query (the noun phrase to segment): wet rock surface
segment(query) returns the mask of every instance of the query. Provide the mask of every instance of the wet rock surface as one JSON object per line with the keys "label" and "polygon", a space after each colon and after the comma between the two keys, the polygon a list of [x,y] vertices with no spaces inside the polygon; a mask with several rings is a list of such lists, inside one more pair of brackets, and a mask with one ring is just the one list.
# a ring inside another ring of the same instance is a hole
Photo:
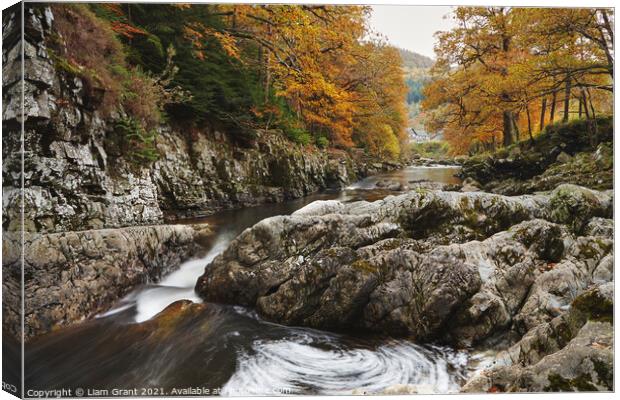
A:
{"label": "wet rock surface", "polygon": [[[164,275],[174,270],[185,260],[200,253],[199,243],[211,233],[205,226],[174,225],[151,226],[66,232],[49,234],[26,234],[24,243],[25,309],[25,337],[29,338],[81,321],[107,309],[136,285],[156,282]],[[3,290],[12,292],[16,289],[6,285],[21,280],[19,243],[20,235],[5,235],[3,243],[3,267],[5,277]],[[5,302],[5,325],[14,335],[18,335],[20,322],[18,310],[9,309],[11,302]]]}
{"label": "wet rock surface", "polygon": [[516,343],[507,350],[499,353],[495,362],[496,366],[486,370],[469,380],[462,390],[466,392],[511,391],[613,391],[613,281],[593,286],[576,297],[565,312],[551,320],[538,325],[530,330]]}

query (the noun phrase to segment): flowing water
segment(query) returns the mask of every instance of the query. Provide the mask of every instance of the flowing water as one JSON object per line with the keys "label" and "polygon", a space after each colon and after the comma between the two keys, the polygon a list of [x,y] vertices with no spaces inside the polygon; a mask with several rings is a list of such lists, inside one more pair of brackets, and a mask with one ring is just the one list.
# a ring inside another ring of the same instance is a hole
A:
{"label": "flowing water", "polygon": [[[237,234],[261,220],[274,215],[289,214],[315,200],[338,199],[342,201],[375,200],[394,193],[377,187],[377,183],[386,179],[404,184],[421,179],[456,184],[455,167],[410,167],[402,170],[373,176],[358,182],[341,191],[327,192],[284,203],[222,212],[203,221],[212,224],[216,232],[208,253],[187,262],[157,283],[136,288],[109,311],[81,324],[54,332],[28,343],[26,347],[26,388],[38,389],[61,388],[88,388],[101,390],[90,395],[128,394],[133,395],[201,395],[210,394],[239,395],[375,393],[396,385],[415,384],[419,390],[445,393],[457,390],[471,370],[470,354],[437,346],[416,344],[409,341],[373,336],[329,333],[301,327],[288,327],[264,321],[250,309],[208,303],[203,311],[169,322],[169,318],[152,318],[178,299],[202,303],[194,291],[195,282],[209,262],[220,253]],[[122,388],[128,392],[112,392]]]}

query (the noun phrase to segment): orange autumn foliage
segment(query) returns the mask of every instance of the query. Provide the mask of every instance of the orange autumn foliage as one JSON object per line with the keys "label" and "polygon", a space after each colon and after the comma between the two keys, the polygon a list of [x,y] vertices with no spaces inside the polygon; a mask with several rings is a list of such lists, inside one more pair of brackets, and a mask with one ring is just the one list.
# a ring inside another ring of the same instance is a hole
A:
{"label": "orange autumn foliage", "polygon": [[[612,46],[613,11],[603,9],[561,9],[489,7],[458,7],[453,15],[458,24],[453,30],[438,33],[437,62],[433,70],[433,82],[425,88],[425,98],[422,104],[427,131],[442,132],[454,153],[493,149],[502,144],[507,145],[516,140],[533,139],[549,124],[561,118],[590,117],[597,111],[611,111],[613,56]],[[562,108],[564,98],[568,99],[566,111]]]}

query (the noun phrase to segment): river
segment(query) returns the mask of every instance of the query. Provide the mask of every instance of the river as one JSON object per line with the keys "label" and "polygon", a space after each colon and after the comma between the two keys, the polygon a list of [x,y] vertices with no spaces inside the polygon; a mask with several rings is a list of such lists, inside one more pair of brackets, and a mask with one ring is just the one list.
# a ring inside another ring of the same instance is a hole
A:
{"label": "river", "polygon": [[376,187],[381,180],[397,181],[403,184],[424,179],[446,183],[458,183],[455,167],[409,167],[402,170],[372,176],[339,191],[325,192],[288,202],[222,212],[200,220],[212,224],[216,232],[209,252],[187,262],[157,283],[137,287],[109,311],[81,324],[54,332],[34,340],[26,345],[26,388],[37,389],[64,388],[88,388],[101,390],[90,394],[111,395],[114,389],[139,390],[131,394],[211,394],[236,395],[373,393],[401,384],[419,385],[420,392],[455,392],[480,361],[480,356],[435,345],[419,345],[407,340],[354,334],[336,334],[306,328],[284,326],[264,321],[250,309],[209,303],[207,310],[183,321],[153,328],[152,318],[174,301],[185,299],[201,303],[194,291],[195,282],[209,262],[220,253],[237,234],[264,218],[290,213],[316,200],[337,199],[342,201],[375,200],[395,193]]}

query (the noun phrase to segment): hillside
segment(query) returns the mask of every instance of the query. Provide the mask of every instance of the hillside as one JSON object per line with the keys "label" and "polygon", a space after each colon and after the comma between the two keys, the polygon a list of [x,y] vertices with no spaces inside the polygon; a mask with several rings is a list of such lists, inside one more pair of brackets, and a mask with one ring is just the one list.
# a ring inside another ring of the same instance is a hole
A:
{"label": "hillside", "polygon": [[404,49],[399,49],[403,65],[405,81],[407,88],[407,97],[408,125],[412,126],[416,129],[422,129],[424,124],[420,120],[420,103],[423,98],[423,89],[430,79],[429,70],[434,63],[434,60],[428,57],[412,51]]}
{"label": "hillside", "polygon": [[429,57],[420,54],[409,50],[399,48],[399,52],[401,56],[403,62],[403,66],[407,69],[412,69],[421,68],[426,69],[430,68],[434,64],[434,60]]}

